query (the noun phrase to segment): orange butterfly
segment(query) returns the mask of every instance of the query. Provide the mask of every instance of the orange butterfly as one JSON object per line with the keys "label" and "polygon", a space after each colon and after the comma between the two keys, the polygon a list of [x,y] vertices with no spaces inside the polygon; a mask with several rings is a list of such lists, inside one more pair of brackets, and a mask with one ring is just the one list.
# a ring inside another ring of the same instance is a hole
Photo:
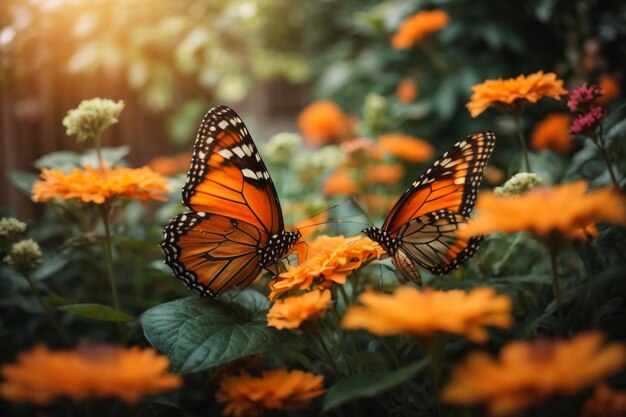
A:
{"label": "orange butterfly", "polygon": [[381,228],[372,226],[362,230],[368,237],[377,242],[391,257],[398,270],[408,279],[422,285],[418,265],[436,275],[444,275],[457,268],[475,253],[482,236],[476,236],[469,239],[458,239],[455,234],[461,224],[466,223],[474,206],[486,163],[495,148],[495,133],[484,131],[469,135],[457,143],[432,164],[405,192],[392,209]]}
{"label": "orange butterfly", "polygon": [[186,285],[203,295],[216,298],[234,286],[242,288],[253,282],[262,270],[273,266],[276,274],[278,270],[277,262],[288,254],[301,236],[299,230],[285,231],[282,213],[275,187],[246,127],[236,112],[225,106],[219,106],[210,110],[203,119],[196,139],[189,172],[182,191],[183,203],[189,210],[174,217],[164,229],[161,245],[166,257],[165,262]]}

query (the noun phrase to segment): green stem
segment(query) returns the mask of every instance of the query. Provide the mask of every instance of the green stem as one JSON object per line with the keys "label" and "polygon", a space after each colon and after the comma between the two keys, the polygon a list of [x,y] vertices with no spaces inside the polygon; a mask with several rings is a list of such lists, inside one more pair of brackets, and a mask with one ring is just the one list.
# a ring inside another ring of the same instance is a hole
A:
{"label": "green stem", "polygon": [[563,323],[563,319],[562,304],[558,274],[557,255],[558,251],[554,242],[552,242],[547,244],[550,258],[551,270],[553,286],[553,289],[558,311],[559,329],[559,333],[562,333],[564,328]]}
{"label": "green stem", "polygon": [[521,110],[517,111],[513,112],[513,117],[515,124],[523,155],[524,164],[525,166],[524,168],[526,172],[532,172],[525,138],[524,135],[521,124]]}
{"label": "green stem", "polygon": [[335,374],[337,378],[340,378],[340,374],[339,369],[335,361],[333,356],[328,347],[321,333],[317,333],[316,338],[319,344],[323,351],[326,358],[326,361]]}
{"label": "green stem", "polygon": [[104,249],[108,275],[108,279],[113,299],[114,307],[118,310],[120,310],[120,304],[116,281],[113,265],[112,254],[111,234],[109,220],[109,206],[106,202],[102,207],[101,211],[105,233]]}
{"label": "green stem", "polygon": [[22,273],[29,285],[33,294],[38,302],[38,303],[49,321],[61,338],[63,342],[69,345],[69,339],[63,329],[58,322],[54,317],[52,312],[40,297],[38,288],[35,282],[27,271]]}
{"label": "green stem", "polygon": [[99,132],[97,136],[94,139],[94,144],[97,156],[99,163],[99,169],[104,172],[104,161],[101,150],[101,138],[102,132]]}
{"label": "green stem", "polygon": [[430,359],[432,378],[435,413],[436,416],[441,416],[440,404],[439,399],[439,394],[441,383],[441,372],[440,349],[442,345],[436,335],[434,339],[429,342],[428,347],[428,355]]}
{"label": "green stem", "polygon": [[385,337],[376,336],[376,337],[390,357],[394,364],[396,368],[396,369],[400,369],[402,366],[400,361],[394,350],[391,347],[384,338]]}
{"label": "green stem", "polygon": [[592,138],[593,142],[595,143],[598,148],[603,159],[606,165],[612,181],[613,185],[616,190],[620,190],[620,187],[615,174],[612,168],[609,157],[606,151],[603,138],[603,128],[601,125],[599,134],[595,132]]}
{"label": "green stem", "polygon": [[[107,267],[107,274],[113,300],[114,308],[121,311],[121,304],[119,298],[112,256],[112,243],[109,216],[110,208],[107,202],[101,206],[101,211],[105,233],[104,249]],[[124,342],[126,341],[126,334],[122,323],[118,323],[117,325],[121,340]]]}

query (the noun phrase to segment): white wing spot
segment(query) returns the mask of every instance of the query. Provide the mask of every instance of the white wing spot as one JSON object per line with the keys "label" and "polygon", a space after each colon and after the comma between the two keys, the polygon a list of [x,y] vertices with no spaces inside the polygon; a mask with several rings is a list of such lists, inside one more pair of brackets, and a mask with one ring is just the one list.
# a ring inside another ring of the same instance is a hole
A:
{"label": "white wing spot", "polygon": [[222,129],[226,129],[229,125],[228,121],[224,120],[220,121],[222,122],[219,122],[218,126]]}
{"label": "white wing spot", "polygon": [[222,149],[218,151],[218,155],[219,154],[226,159],[230,159],[233,155],[233,153],[228,149]]}
{"label": "white wing spot", "polygon": [[239,158],[243,158],[245,154],[241,147],[237,146],[235,147],[233,147],[232,150]]}
{"label": "white wing spot", "polygon": [[251,170],[247,168],[243,168],[241,172],[245,177],[253,179],[258,179],[258,176]]}

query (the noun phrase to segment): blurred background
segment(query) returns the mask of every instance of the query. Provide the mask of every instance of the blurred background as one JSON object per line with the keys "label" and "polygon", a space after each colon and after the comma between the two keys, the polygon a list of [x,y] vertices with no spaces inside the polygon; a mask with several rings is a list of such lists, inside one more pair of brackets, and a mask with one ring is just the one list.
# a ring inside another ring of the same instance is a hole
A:
{"label": "blurred background", "polygon": [[[1,0],[0,9],[0,206],[27,219],[37,214],[34,204],[12,184],[20,182],[20,172],[36,174],[33,162],[42,155],[61,150],[84,151],[89,144],[78,144],[65,134],[61,119],[84,98],[103,97],[126,102],[119,124],[105,132],[104,147],[129,146],[128,162],[136,166],[146,164],[158,156],[189,154],[201,116],[214,104],[228,104],[240,113],[259,143],[280,131],[297,131],[297,115],[308,103],[319,98],[334,100],[347,113],[361,119],[369,97],[382,98],[387,117],[369,131],[374,134],[400,132],[427,139],[440,151],[468,132],[488,128],[505,137],[514,133],[510,121],[491,110],[492,117],[471,118],[465,106],[471,93],[470,87],[489,78],[511,77],[540,70],[556,72],[569,86],[609,78],[618,92],[622,90],[626,49],[626,2],[619,0],[536,0],[497,2],[485,0],[409,1],[318,0],[302,2],[281,0]],[[418,47],[402,50],[393,48],[390,41],[401,21],[418,10],[440,8],[451,16],[448,25]],[[548,111],[565,109],[563,103],[547,99],[528,111],[525,128],[530,132],[534,123]],[[518,145],[515,140],[500,142],[495,163],[506,169]],[[409,83],[409,97],[400,89]]]}

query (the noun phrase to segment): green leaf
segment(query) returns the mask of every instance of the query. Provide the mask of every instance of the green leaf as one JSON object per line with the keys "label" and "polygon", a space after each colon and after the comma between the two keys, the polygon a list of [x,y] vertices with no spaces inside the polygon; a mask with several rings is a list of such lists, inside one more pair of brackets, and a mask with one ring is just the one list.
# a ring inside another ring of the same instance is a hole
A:
{"label": "green leaf", "polygon": [[[101,149],[102,157],[108,164],[109,166],[118,165],[122,162],[124,157],[129,154],[130,150],[129,146],[121,146],[117,147],[107,147]],[[80,158],[80,162],[82,166],[89,165],[96,168],[100,164],[96,150],[93,148],[84,153]]]}
{"label": "green leaf", "polygon": [[72,304],[59,307],[60,310],[73,313],[79,316],[105,322],[129,322],[135,320],[135,317],[114,308],[104,305],[92,303],[85,303],[83,304]]}
{"label": "green leaf", "polygon": [[59,307],[71,304],[74,304],[74,300],[69,299],[61,296],[56,295],[52,295],[45,298],[44,300],[48,306],[49,305]]}
{"label": "green leaf", "polygon": [[37,180],[37,176],[28,172],[16,170],[14,170],[9,173],[9,178],[11,183],[21,192],[26,195],[30,197],[33,185]]}
{"label": "green leaf", "polygon": [[266,316],[269,302],[265,296],[248,288],[232,297],[226,297],[222,300],[203,299],[195,296],[159,305],[148,310],[141,315],[140,319],[146,337],[152,345],[169,356],[174,372],[183,373],[197,372],[210,368],[250,355],[284,347],[293,338],[290,332],[277,330],[266,325]]}
{"label": "green leaf", "polygon": [[389,373],[378,373],[363,375],[354,375],[339,381],[329,389],[324,399],[323,411],[328,411],[345,403],[359,398],[376,396],[412,378],[427,366],[429,359],[424,359]]}
{"label": "green leaf", "polygon": [[79,166],[79,160],[80,156],[76,152],[66,151],[59,151],[46,154],[35,161],[34,166],[39,169],[48,168],[59,169],[66,172],[70,171],[71,169]]}

